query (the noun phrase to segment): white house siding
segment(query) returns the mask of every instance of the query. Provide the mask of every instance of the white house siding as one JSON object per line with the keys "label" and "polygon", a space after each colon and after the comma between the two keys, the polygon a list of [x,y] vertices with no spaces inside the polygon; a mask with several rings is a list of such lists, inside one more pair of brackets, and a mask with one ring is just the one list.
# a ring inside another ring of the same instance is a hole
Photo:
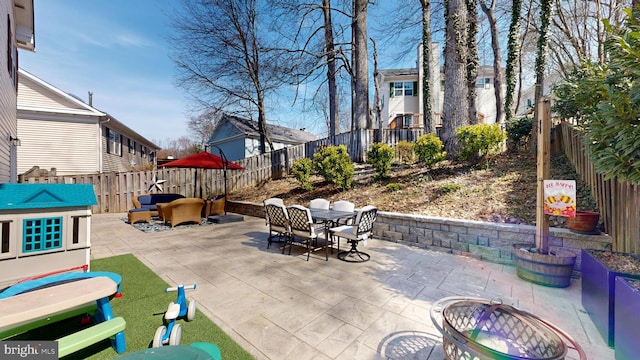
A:
{"label": "white house siding", "polygon": [[15,23],[13,19],[13,0],[1,0],[0,3],[0,101],[0,183],[4,183],[12,181],[11,166],[12,159],[11,152],[13,148],[7,139],[10,135],[15,137],[17,133],[16,116],[16,110],[17,106],[16,93],[12,80],[7,70],[7,41],[8,37],[7,30],[7,13],[12,25],[12,30],[15,35]]}
{"label": "white house siding", "polygon": [[77,104],[42,86],[26,76],[21,76],[19,83],[19,94],[18,105],[22,107],[28,107],[36,109],[42,109],[51,112],[69,111],[74,109],[87,111],[86,109]]}
{"label": "white house siding", "polygon": [[18,173],[22,174],[35,166],[46,171],[56,167],[57,175],[65,175],[88,174],[99,172],[99,165],[98,130],[97,119],[87,119],[83,122],[72,121],[21,119],[17,121],[22,145],[18,149]]}

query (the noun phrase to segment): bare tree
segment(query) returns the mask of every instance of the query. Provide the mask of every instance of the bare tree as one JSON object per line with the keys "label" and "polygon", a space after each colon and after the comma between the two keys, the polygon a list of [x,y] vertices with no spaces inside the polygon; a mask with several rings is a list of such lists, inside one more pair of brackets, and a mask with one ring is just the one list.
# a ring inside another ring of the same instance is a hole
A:
{"label": "bare tree", "polygon": [[194,136],[196,144],[200,145],[202,148],[208,142],[218,121],[219,121],[222,113],[219,109],[209,109],[196,116],[191,116],[186,126]]}
{"label": "bare tree", "polygon": [[504,119],[502,92],[502,75],[500,41],[497,21],[495,13],[496,0],[491,0],[490,6],[486,5],[484,0],[480,0],[480,4],[483,11],[487,17],[490,27],[493,56],[494,82],[493,81],[496,106],[496,123],[501,124]]}
{"label": "bare tree", "polygon": [[519,46],[519,38],[521,18],[522,0],[512,0],[512,11],[508,39],[508,51],[506,67],[506,93],[504,107],[505,114],[507,120],[512,120],[514,113],[513,102],[516,83],[516,65],[519,58],[520,47]]}
{"label": "bare tree", "polygon": [[374,95],[374,108],[373,110],[375,118],[376,130],[376,136],[375,137],[377,142],[381,141],[382,137],[382,105],[381,94],[380,77],[378,69],[378,58],[376,42],[373,38],[370,38],[373,48],[374,72],[373,71],[374,87],[375,90]]}
{"label": "bare tree", "polygon": [[[367,14],[368,0],[353,0],[353,19],[352,26],[353,48],[353,63],[352,61],[353,75],[352,90],[353,96],[352,111],[353,115],[354,129],[369,129],[373,127],[369,113],[368,66],[367,37]],[[352,157],[357,161],[364,161],[365,157],[364,139],[354,135],[351,140],[352,142]]]}
{"label": "bare tree", "polygon": [[354,53],[354,61],[352,65],[353,70],[355,101],[353,107],[356,129],[363,129],[372,128],[369,116],[368,75],[367,27],[367,14],[368,0],[354,0],[354,9],[352,27],[354,42],[353,55]]}
{"label": "bare tree", "polygon": [[467,49],[466,62],[468,97],[468,115],[469,117],[468,122],[472,124],[477,124],[476,85],[479,65],[478,48],[478,39],[477,41],[478,29],[477,0],[465,0],[467,18],[466,23],[467,32],[466,37],[466,45]]}
{"label": "bare tree", "polygon": [[446,34],[444,70],[445,79],[442,138],[449,158],[456,158],[458,144],[456,133],[456,128],[469,124],[469,98],[467,82],[467,69],[468,53],[466,24],[467,26],[467,7],[463,0],[449,0],[447,4],[446,23]]}
{"label": "bare tree", "polygon": [[335,136],[339,133],[338,108],[338,103],[337,78],[336,80],[337,72],[336,59],[332,20],[331,15],[331,4],[330,0],[322,0],[322,5],[324,24],[325,50],[327,62],[327,75],[329,99],[329,135],[331,144],[335,144]]}
{"label": "bare tree", "polygon": [[290,63],[282,52],[274,50],[275,46],[269,42],[277,41],[257,29],[264,24],[259,21],[258,13],[262,13],[263,9],[258,10],[258,0],[182,0],[182,9],[173,15],[173,24],[175,31],[171,37],[173,50],[172,57],[178,68],[178,84],[186,90],[189,95],[204,108],[219,108],[229,112],[244,114],[252,118],[252,114],[257,112],[258,130],[260,134],[260,150],[262,154],[267,151],[267,142],[273,148],[266,126],[265,96],[284,84],[283,75],[290,73]]}
{"label": "bare tree", "polygon": [[[534,115],[534,119],[538,119],[538,103],[542,101],[543,93],[545,68],[549,38],[549,31],[550,23],[553,12],[553,7],[555,0],[541,0],[540,9],[540,31],[538,35],[537,50],[535,70],[536,79],[535,92]],[[537,146],[538,126],[537,121],[533,121],[532,131],[532,135],[530,138],[530,148],[532,153],[537,153]]]}
{"label": "bare tree", "polygon": [[432,85],[435,86],[435,84],[431,84],[431,80],[433,79],[431,65],[433,61],[432,46],[431,17],[431,0],[420,0],[422,12],[422,65],[421,63],[423,77],[422,81],[423,109],[423,125],[426,132],[430,133],[434,132],[433,113],[432,107],[433,97],[431,94]]}

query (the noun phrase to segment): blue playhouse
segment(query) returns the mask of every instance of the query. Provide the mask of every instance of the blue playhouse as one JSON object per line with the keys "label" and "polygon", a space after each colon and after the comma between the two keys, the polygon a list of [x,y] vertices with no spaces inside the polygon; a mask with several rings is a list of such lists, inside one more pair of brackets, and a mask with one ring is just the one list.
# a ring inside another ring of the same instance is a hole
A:
{"label": "blue playhouse", "polygon": [[63,270],[83,267],[87,270],[90,260],[90,251],[91,207],[97,204],[92,184],[0,184],[0,288],[13,284],[23,279]]}

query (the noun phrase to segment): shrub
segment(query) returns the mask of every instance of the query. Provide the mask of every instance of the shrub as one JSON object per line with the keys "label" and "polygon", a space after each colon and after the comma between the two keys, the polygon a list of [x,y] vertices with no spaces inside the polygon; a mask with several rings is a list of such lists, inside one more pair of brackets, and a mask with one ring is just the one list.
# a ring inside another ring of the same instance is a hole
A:
{"label": "shrub", "polygon": [[499,125],[476,124],[474,125],[463,126],[456,129],[456,133],[458,140],[460,149],[459,154],[460,160],[475,163],[486,157],[495,153],[500,152],[502,144],[506,137],[504,131],[500,129]]}
{"label": "shrub", "polygon": [[529,138],[531,134],[532,126],[532,118],[524,116],[506,121],[506,131],[508,149],[515,150],[522,148],[525,148],[528,144]]}
{"label": "shrub", "polygon": [[347,151],[346,146],[342,145],[337,146],[327,146],[322,148],[314,154],[313,159],[314,166],[319,175],[323,177],[327,182],[335,184],[339,189],[347,189],[351,187],[355,170],[354,166]]}
{"label": "shrub", "polygon": [[416,160],[416,155],[414,151],[414,144],[405,140],[401,140],[395,147],[395,155],[398,160],[403,163],[408,164],[413,164]]}
{"label": "shrub", "polygon": [[429,168],[441,161],[445,158],[446,154],[443,150],[444,146],[441,140],[435,134],[431,133],[420,136],[413,146],[413,151],[418,157],[419,161],[423,162]]}
{"label": "shrub", "polygon": [[395,191],[401,190],[403,186],[399,183],[390,183],[386,185],[387,190],[392,192]]}
{"label": "shrub", "polygon": [[301,158],[294,161],[291,168],[292,173],[303,189],[308,190],[314,189],[310,181],[310,177],[313,172],[313,163],[311,159],[307,158]]}
{"label": "shrub", "polygon": [[392,162],[394,156],[394,152],[393,148],[385,143],[373,143],[369,151],[367,151],[367,163],[372,164],[375,171],[375,178],[380,179],[389,177],[389,174]]}

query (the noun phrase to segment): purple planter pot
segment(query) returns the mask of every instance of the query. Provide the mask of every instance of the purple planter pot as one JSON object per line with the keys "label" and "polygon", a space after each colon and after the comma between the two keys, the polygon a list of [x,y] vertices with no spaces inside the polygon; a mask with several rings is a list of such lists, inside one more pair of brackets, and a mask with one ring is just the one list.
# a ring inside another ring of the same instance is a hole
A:
{"label": "purple planter pot", "polygon": [[630,282],[638,282],[638,280],[634,280],[619,276],[615,281],[615,312],[614,316],[615,322],[614,328],[615,360],[626,360],[639,358],[640,350],[640,342],[637,335],[640,334],[640,292],[635,287],[631,286]]}
{"label": "purple planter pot", "polygon": [[592,252],[606,252],[599,250],[587,250],[583,249],[581,255],[582,262],[581,266],[582,278],[582,305],[588,314],[605,341],[610,347],[614,347],[615,320],[614,315],[614,310],[616,305],[615,284],[615,280],[617,276],[622,276],[636,279],[640,279],[640,274],[632,274],[613,271],[606,267]]}

